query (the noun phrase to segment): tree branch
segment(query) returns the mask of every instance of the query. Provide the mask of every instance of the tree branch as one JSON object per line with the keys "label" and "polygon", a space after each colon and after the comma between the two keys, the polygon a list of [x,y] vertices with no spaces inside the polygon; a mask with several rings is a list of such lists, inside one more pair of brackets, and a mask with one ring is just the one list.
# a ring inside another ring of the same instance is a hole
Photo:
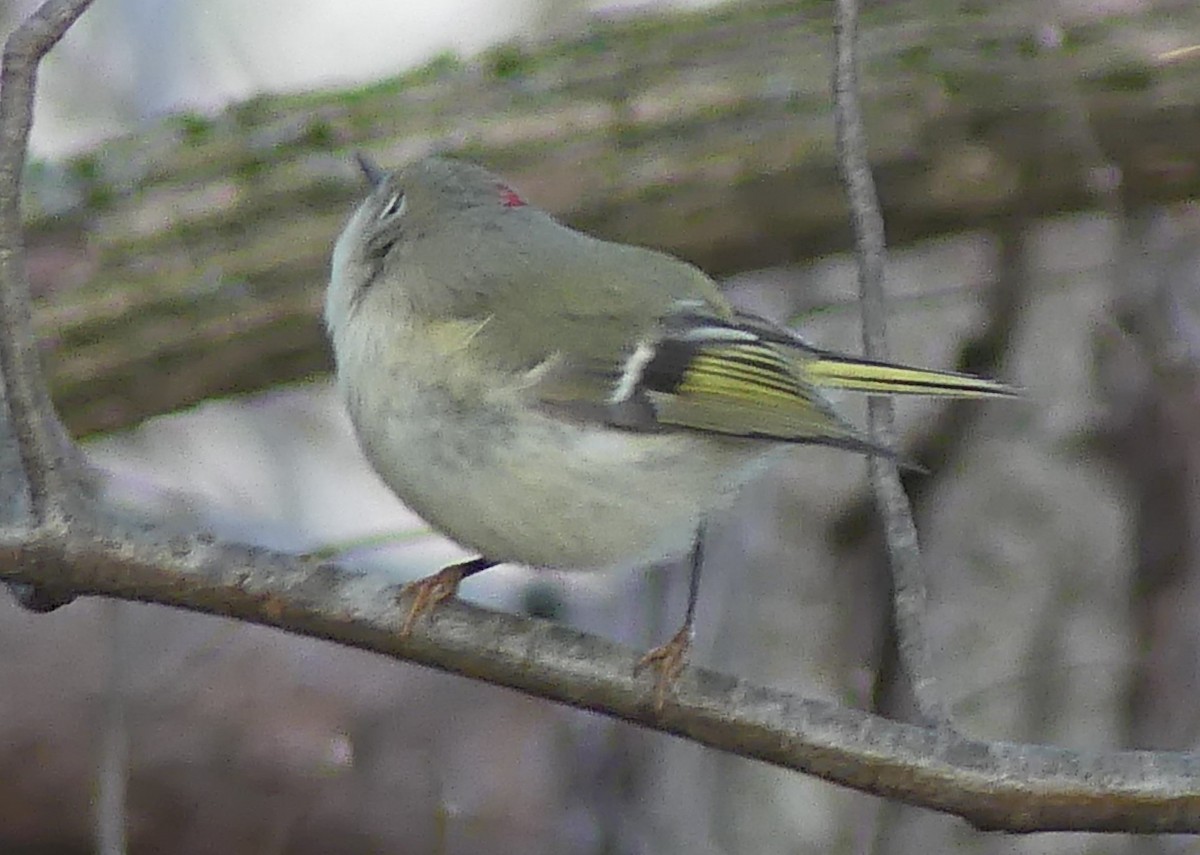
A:
{"label": "tree branch", "polygon": [[[866,136],[859,104],[855,46],[857,25],[857,0],[837,0],[835,21],[834,108],[840,163],[853,223],[861,300],[864,353],[870,359],[889,360],[884,289],[885,255],[884,225],[868,159]],[[874,454],[868,458],[870,477],[882,519],[893,581],[893,604],[901,656],[912,684],[918,710],[929,723],[950,727],[950,713],[939,688],[924,625],[927,598],[916,530],[908,497],[904,492],[896,461]],[[873,441],[887,448],[897,448],[894,408],[890,397],[872,396],[868,401],[868,426]]]}
{"label": "tree branch", "polygon": [[71,497],[69,443],[55,413],[41,373],[31,319],[31,303],[25,273],[23,230],[20,207],[23,171],[32,119],[37,70],[41,59],[89,6],[92,0],[53,0],[45,3],[12,33],[5,44],[0,79],[0,312],[4,316],[5,334],[0,336],[0,369],[5,381],[4,398],[22,462],[30,509],[37,522],[62,521],[63,505]]}
{"label": "tree branch", "polygon": [[75,529],[71,534],[51,533],[29,538],[19,531],[0,536],[0,578],[38,582],[55,590],[153,602],[260,623],[413,662],[603,714],[867,792],[958,815],[980,828],[1031,831],[1200,832],[1200,755],[1165,752],[1084,753],[1049,747],[980,741],[879,718],[825,701],[799,698],[702,669],[687,668],[665,713],[655,714],[652,680],[633,678],[637,652],[550,622],[487,611],[454,601],[441,605],[431,620],[419,622],[407,639],[397,633],[402,617],[393,589],[375,577],[264,550],[218,543],[211,539],[153,529]]}
{"label": "tree branch", "polygon": [[[319,285],[328,274],[328,250],[361,189],[349,152],[365,147],[391,167],[432,149],[461,154],[502,172],[538,203],[590,234],[669,250],[716,275],[807,260],[851,247],[844,189],[839,183],[828,97],[832,5],[750,0],[712,12],[594,23],[577,37],[506,49],[517,68],[497,74],[490,56],[452,59],[350,91],[259,96],[215,116],[177,115],[62,164],[45,164],[27,177],[28,244],[37,269],[35,310],[49,379],[61,416],[76,435],[115,430],[210,397],[252,392],[330,371],[321,323]],[[1109,20],[1085,18],[1060,23],[1063,47],[1042,46],[1030,35],[1043,26],[1005,4],[976,4],[969,14],[946,14],[935,2],[874,5],[864,19],[860,56],[872,165],[893,245],[952,232],[988,229],[1012,216],[1053,216],[1097,204],[1076,137],[1064,132],[1064,103],[1046,79],[1067,80],[1099,146],[1139,203],[1180,201],[1200,194],[1195,118],[1200,95],[1200,61],[1157,59],[1152,47],[1200,30],[1200,5],[1173,2],[1168,17],[1158,2]]]}

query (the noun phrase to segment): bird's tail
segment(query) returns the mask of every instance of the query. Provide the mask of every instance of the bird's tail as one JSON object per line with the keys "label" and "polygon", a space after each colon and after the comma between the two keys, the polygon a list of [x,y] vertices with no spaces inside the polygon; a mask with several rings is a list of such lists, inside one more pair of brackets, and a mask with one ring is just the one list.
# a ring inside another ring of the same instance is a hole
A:
{"label": "bird's tail", "polygon": [[833,355],[823,355],[804,362],[803,373],[814,386],[883,395],[905,394],[970,398],[1019,396],[1020,390],[996,381],[953,372],[922,369],[859,358]]}

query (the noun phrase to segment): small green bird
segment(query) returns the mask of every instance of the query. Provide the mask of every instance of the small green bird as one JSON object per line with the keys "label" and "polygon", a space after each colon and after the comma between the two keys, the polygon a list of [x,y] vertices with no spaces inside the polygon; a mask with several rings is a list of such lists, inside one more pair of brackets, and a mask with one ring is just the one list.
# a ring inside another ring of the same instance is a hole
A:
{"label": "small green bird", "polygon": [[351,218],[334,249],[325,315],[337,362],[338,379],[362,448],[385,483],[431,525],[481,556],[407,586],[415,595],[404,630],[436,603],[454,594],[463,578],[503,562],[566,569],[640,566],[692,553],[692,575],[686,620],[674,639],[642,660],[658,670],[658,705],[682,668],[690,642],[700,575],[704,522],[728,504],[747,481],[801,444],[822,444],[870,454],[889,454],[838,414],[822,390],[963,397],[1011,396],[1015,390],[992,380],[870,361],[814,348],[788,329],[732,308],[709,277],[685,262],[652,250],[598,240],[555,222],[500,178],[473,164],[430,157],[392,176],[359,159],[373,190]]}

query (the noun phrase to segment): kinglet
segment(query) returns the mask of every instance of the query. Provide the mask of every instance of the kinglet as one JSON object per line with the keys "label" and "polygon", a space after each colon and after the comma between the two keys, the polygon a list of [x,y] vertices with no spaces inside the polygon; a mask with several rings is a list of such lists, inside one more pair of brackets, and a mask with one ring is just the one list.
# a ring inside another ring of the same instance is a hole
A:
{"label": "kinglet", "polygon": [[361,446],[383,481],[427,523],[480,555],[406,587],[414,596],[404,631],[425,611],[456,592],[462,578],[502,562],[549,568],[634,567],[692,554],[692,581],[685,620],[676,637],[641,660],[658,670],[657,705],[684,665],[695,611],[704,523],[772,460],[796,444],[818,444],[891,456],[837,414],[820,390],[826,388],[966,397],[1011,395],[1011,388],[986,379],[879,363],[816,349],[782,326],[734,310],[702,271],[667,254],[596,239],[561,225],[490,172],[469,163],[435,158],[421,160],[392,176],[359,157],[372,189],[335,244],[325,310],[341,387]]}

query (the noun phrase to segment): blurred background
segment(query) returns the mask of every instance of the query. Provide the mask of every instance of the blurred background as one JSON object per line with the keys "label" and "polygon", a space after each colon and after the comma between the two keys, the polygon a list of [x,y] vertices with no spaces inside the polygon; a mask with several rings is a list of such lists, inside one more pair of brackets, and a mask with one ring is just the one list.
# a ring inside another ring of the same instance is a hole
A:
{"label": "blurred background", "polygon": [[[860,350],[855,273],[834,156],[828,89],[833,25],[829,3],[605,4],[568,0],[443,0],[437,3],[98,0],[46,64],[27,184],[29,263],[47,372],[63,419],[107,474],[107,494],[126,511],[289,551],[336,550],[342,561],[404,582],[466,554],[430,532],[389,494],[362,461],[333,388],[319,314],[331,245],[362,190],[350,153],[361,148],[389,167],[432,152],[458,153],[504,173],[526,196],[580,229],[677,253],[721,278],[741,306],[789,323],[822,346]],[[993,4],[977,0],[866,2],[861,21],[863,105],[889,234],[892,354],[902,362],[971,371],[1022,385],[1024,401],[939,406],[901,402],[905,453],[927,471],[907,476],[925,552],[937,670],[961,727],[973,736],[1097,749],[1195,747],[1199,720],[1200,248],[1200,11],[1192,0],[1066,0]],[[1193,839],[1054,834],[1012,839],[514,693],[258,627],[156,607],[85,599],[39,616],[0,602],[0,853],[658,853],[1199,852]],[[888,577],[861,457],[804,448],[753,487],[712,532],[693,661],[756,682],[901,718],[913,712],[896,656]],[[646,649],[675,631],[687,596],[683,567],[569,577],[504,566],[467,582],[463,595],[486,606],[551,618]],[[7,26],[35,4],[7,4]]]}

